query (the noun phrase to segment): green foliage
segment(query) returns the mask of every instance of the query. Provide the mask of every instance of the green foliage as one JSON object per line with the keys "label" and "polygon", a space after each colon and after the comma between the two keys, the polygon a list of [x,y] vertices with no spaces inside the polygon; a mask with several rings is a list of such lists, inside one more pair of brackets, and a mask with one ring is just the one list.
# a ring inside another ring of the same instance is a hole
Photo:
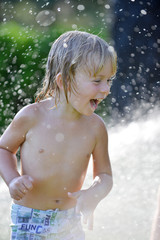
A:
{"label": "green foliage", "polygon": [[52,42],[61,34],[62,34],[62,30],[53,29],[49,29],[45,32],[41,32],[37,30],[32,30],[27,27],[23,27],[13,22],[5,24],[0,25],[0,93],[0,135],[4,129],[8,125],[15,114],[21,107],[34,101],[34,96],[37,90],[40,86],[45,72],[45,65],[48,53]]}

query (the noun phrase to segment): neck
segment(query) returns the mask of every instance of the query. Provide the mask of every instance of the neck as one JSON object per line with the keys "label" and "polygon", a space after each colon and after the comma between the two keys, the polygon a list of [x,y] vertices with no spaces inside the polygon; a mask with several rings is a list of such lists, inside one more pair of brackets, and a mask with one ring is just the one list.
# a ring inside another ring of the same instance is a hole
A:
{"label": "neck", "polygon": [[80,120],[79,119],[83,116],[78,112],[71,106],[69,106],[71,105],[67,103],[66,100],[61,101],[63,100],[61,100],[57,105],[55,108],[57,116],[60,118],[62,118],[68,121]]}

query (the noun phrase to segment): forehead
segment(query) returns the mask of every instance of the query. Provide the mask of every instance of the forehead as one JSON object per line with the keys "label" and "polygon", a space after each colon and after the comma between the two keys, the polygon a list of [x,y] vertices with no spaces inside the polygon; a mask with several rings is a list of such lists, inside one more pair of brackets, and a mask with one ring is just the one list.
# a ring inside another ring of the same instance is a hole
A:
{"label": "forehead", "polygon": [[76,71],[75,77],[76,83],[78,87],[82,84],[80,83],[85,83],[90,82],[95,79],[99,79],[103,80],[110,79],[112,76],[112,66],[111,61],[108,61],[108,62],[104,64],[104,65],[99,72],[95,75],[92,71],[92,74],[89,69],[85,67],[82,67],[77,70],[79,71]]}
{"label": "forehead", "polygon": [[93,67],[91,68],[86,65],[81,66],[78,70],[77,72],[84,74],[90,77],[95,78],[99,77],[103,79],[104,78],[110,78],[112,75],[112,63],[110,59],[107,59],[106,61],[100,69],[98,69],[98,70]]}
{"label": "forehead", "polygon": [[104,78],[110,78],[112,75],[112,65],[111,60],[108,59],[100,70],[96,73],[94,73],[93,77],[99,77],[103,79]]}

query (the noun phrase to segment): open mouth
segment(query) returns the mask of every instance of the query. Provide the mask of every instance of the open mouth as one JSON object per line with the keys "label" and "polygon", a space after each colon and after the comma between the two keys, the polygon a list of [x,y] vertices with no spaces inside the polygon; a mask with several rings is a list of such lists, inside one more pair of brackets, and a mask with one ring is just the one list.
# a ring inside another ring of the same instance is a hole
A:
{"label": "open mouth", "polygon": [[96,99],[91,99],[90,101],[91,107],[95,110],[98,106],[98,105],[100,102],[100,100]]}

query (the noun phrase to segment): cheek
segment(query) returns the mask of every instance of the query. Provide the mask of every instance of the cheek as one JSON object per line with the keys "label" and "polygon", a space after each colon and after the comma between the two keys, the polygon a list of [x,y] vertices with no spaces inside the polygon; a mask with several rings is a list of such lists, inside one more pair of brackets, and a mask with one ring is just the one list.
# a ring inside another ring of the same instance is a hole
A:
{"label": "cheek", "polygon": [[95,93],[99,90],[99,86],[97,85],[92,84],[90,83],[91,84],[86,84],[84,88],[83,87],[83,91],[82,91],[84,95],[88,95],[94,93]]}
{"label": "cheek", "polygon": [[83,96],[81,95],[79,95],[78,91],[75,95],[73,94],[70,96],[69,101],[74,107],[78,107],[80,103],[82,100]]}
{"label": "cheek", "polygon": [[87,89],[89,90],[87,91],[93,94],[97,93],[98,91],[99,93],[100,86],[98,85],[93,84],[89,86],[88,87]]}
{"label": "cheek", "polygon": [[78,107],[80,103],[80,102],[79,98],[77,101],[76,99],[73,103],[75,107]]}

